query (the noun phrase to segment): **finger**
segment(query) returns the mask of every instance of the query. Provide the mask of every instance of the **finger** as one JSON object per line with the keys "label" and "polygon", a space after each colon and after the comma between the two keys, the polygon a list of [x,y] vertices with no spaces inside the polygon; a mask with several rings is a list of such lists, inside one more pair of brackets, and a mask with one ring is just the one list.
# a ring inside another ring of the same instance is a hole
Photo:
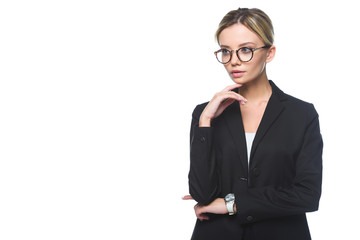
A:
{"label": "finger", "polygon": [[232,91],[228,91],[230,92],[220,92],[218,95],[218,96],[222,102],[223,103],[224,103],[223,100],[230,98],[238,101],[242,101],[247,102],[247,99],[246,99],[242,96],[239,94]]}
{"label": "finger", "polygon": [[230,91],[236,88],[238,88],[242,86],[242,84],[241,84],[235,83],[237,84],[230,85],[224,88],[222,91]]}
{"label": "finger", "polygon": [[208,216],[205,214],[200,214],[202,215],[198,216],[198,219],[202,221],[205,220],[209,220],[210,219],[209,216]]}
{"label": "finger", "polygon": [[226,100],[222,102],[222,103],[219,107],[219,111],[222,112],[229,106],[234,102],[237,100],[234,99],[226,99]]}
{"label": "finger", "polygon": [[202,221],[203,220],[209,220],[209,216],[205,214],[207,213],[206,209],[206,206],[201,206],[198,204],[196,204],[194,208],[195,208],[195,213],[198,219]]}
{"label": "finger", "polygon": [[190,195],[186,195],[181,198],[184,200],[193,200],[192,196]]}

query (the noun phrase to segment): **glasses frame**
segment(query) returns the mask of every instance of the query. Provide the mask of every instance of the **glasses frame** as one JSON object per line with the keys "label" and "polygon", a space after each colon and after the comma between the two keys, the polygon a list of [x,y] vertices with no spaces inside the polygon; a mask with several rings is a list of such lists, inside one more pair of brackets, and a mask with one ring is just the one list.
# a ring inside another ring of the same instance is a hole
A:
{"label": "glasses frame", "polygon": [[[221,52],[224,48],[218,50],[213,53],[215,54],[217,61],[223,64],[226,64],[230,62],[232,58],[233,54],[234,51],[236,52],[236,55],[238,59],[242,62],[248,62],[252,60],[254,55],[254,52],[260,49],[265,49],[270,47],[268,46],[262,46],[264,47],[255,48],[241,47],[238,49],[237,50],[229,50],[230,52],[230,59],[226,62],[222,62],[218,59],[217,54],[217,53]],[[240,50],[245,49],[243,48],[249,49],[251,52],[251,57],[248,61],[244,61],[240,59],[239,54],[238,54]],[[226,50],[228,50],[227,48]]]}

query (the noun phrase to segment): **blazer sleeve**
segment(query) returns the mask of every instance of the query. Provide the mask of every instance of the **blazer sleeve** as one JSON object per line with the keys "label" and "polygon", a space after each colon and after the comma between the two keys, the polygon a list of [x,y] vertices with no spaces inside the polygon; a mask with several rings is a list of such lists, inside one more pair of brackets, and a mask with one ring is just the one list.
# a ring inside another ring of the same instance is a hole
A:
{"label": "blazer sleeve", "polygon": [[295,177],[291,185],[287,187],[272,186],[249,188],[244,191],[235,192],[237,212],[237,216],[241,223],[247,223],[272,218],[300,214],[307,212],[316,211],[318,208],[321,192],[322,176],[322,154],[323,144],[319,124],[318,115],[312,104],[308,116],[308,123],[304,135],[301,149],[296,162],[296,170]]}
{"label": "blazer sleeve", "polygon": [[213,201],[220,194],[219,171],[216,161],[215,152],[213,147],[214,143],[213,134],[213,127],[200,127],[198,126],[200,116],[205,106],[204,105],[199,105],[193,110],[190,134],[190,169],[188,177],[189,181],[189,191],[192,197],[200,204],[207,205]]}

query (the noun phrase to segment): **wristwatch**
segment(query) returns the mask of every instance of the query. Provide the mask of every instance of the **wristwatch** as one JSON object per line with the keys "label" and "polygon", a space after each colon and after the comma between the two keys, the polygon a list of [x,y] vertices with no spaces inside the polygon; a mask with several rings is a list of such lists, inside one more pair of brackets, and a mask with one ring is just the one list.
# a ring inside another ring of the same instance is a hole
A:
{"label": "wristwatch", "polygon": [[224,199],[226,204],[226,206],[229,212],[229,215],[233,215],[234,214],[234,210],[235,196],[233,193],[230,193],[226,195]]}

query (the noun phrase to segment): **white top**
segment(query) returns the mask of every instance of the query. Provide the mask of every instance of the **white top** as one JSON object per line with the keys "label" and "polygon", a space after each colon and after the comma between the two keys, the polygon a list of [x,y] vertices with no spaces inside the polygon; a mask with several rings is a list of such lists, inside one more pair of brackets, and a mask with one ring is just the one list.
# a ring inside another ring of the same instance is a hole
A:
{"label": "white top", "polygon": [[245,133],[246,138],[247,152],[248,158],[248,162],[249,164],[251,151],[253,141],[255,137],[256,133]]}

